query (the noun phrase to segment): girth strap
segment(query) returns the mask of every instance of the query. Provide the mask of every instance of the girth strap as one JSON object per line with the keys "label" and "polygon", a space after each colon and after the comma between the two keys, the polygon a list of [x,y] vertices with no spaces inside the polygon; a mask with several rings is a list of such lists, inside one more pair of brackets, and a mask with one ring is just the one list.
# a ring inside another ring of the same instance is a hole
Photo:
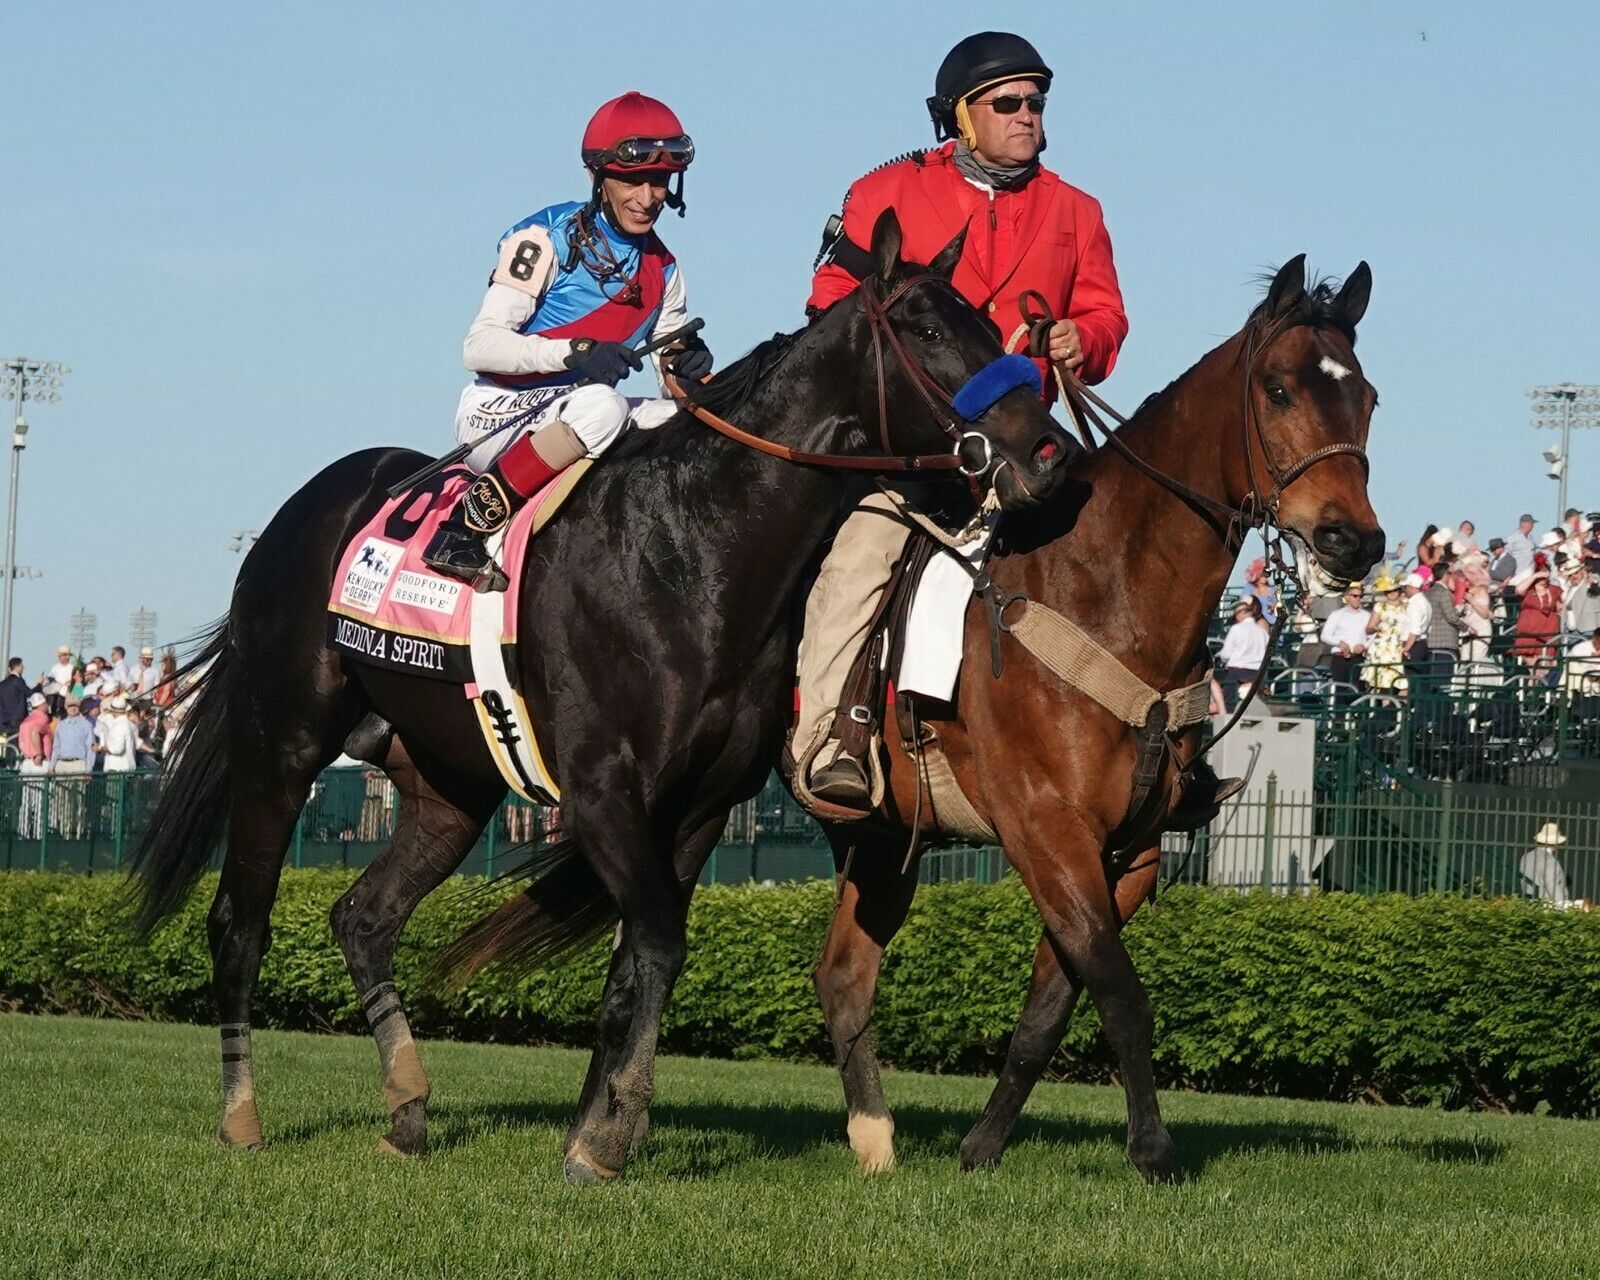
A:
{"label": "girth strap", "polygon": [[[1056,611],[1024,597],[1015,596],[1000,606],[1000,626],[1061,680],[1088,695],[1127,724],[1142,729],[1147,725],[1152,708],[1159,702],[1166,708],[1164,731],[1170,733],[1203,722],[1209,713],[1209,682],[1203,681],[1163,694],[1132,673],[1121,661],[1077,626]],[[1016,620],[1008,622],[1004,617],[1006,610],[1020,604]]]}

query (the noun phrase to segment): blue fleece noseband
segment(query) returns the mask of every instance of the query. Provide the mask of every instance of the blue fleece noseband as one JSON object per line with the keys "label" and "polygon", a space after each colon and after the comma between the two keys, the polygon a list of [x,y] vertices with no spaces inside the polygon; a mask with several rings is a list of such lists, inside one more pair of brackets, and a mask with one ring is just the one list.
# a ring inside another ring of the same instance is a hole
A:
{"label": "blue fleece noseband", "polygon": [[955,411],[966,421],[974,421],[1012,390],[1026,387],[1036,396],[1042,395],[1042,381],[1037,365],[1029,356],[1013,354],[995,359],[972,376],[953,397],[952,404]]}

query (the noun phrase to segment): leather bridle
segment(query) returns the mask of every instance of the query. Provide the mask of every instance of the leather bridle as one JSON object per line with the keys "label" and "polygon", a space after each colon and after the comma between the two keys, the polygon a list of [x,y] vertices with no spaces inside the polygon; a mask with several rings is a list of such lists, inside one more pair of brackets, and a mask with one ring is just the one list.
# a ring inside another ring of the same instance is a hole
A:
{"label": "leather bridle", "polygon": [[[1138,470],[1180,498],[1225,522],[1223,538],[1232,546],[1241,543],[1247,530],[1280,528],[1280,504],[1287,488],[1315,465],[1335,456],[1356,457],[1370,476],[1370,462],[1363,446],[1347,442],[1332,443],[1312,451],[1285,468],[1277,464],[1250,392],[1253,364],[1285,333],[1299,325],[1292,315],[1280,318],[1269,327],[1255,329],[1245,343],[1244,358],[1242,444],[1249,489],[1239,505],[1228,504],[1193,489],[1135,454],[1095,410],[1099,410],[1123,427],[1128,421],[1072,372],[1052,361],[1061,395],[1086,446],[1093,452],[1097,446],[1087,425],[1092,425],[1110,445]],[[1056,321],[1043,297],[1035,291],[1026,291],[1018,304],[1034,354],[1049,358],[1042,352],[1048,328]],[[1273,487],[1263,496],[1251,443],[1259,450]]]}
{"label": "leather bridle", "polygon": [[[667,371],[662,378],[668,393],[698,420],[728,438],[760,452],[798,464],[829,469],[901,473],[957,471],[973,484],[994,469],[995,457],[992,441],[983,432],[972,429],[953,409],[952,397],[909,353],[890,325],[887,312],[916,285],[930,283],[951,288],[941,276],[922,274],[908,278],[880,298],[875,279],[869,276],[858,286],[872,341],[881,455],[828,454],[812,453],[756,436],[695,403],[691,389],[686,389]],[[904,454],[895,452],[890,436],[885,347],[892,354],[938,424],[954,443],[950,453]],[[969,437],[982,441],[983,464],[971,467],[963,460],[962,449]]]}

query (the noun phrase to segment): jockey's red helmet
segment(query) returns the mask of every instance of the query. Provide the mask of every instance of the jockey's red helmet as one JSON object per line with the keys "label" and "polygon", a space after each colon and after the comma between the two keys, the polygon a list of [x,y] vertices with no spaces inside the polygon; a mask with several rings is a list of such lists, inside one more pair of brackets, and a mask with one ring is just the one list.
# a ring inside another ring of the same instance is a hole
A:
{"label": "jockey's red helmet", "polygon": [[652,169],[673,172],[684,172],[694,157],[694,146],[675,113],[664,103],[634,90],[606,102],[595,112],[584,132],[582,140],[582,158],[585,165],[595,171]]}

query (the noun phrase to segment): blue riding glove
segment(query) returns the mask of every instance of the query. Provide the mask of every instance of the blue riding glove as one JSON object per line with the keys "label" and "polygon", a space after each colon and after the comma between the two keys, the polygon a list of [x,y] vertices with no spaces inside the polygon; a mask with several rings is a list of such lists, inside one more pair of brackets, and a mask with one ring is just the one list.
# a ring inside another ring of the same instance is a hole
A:
{"label": "blue riding glove", "polygon": [[713,357],[707,345],[697,335],[685,341],[684,345],[670,357],[667,363],[670,370],[680,381],[687,383],[699,383],[711,373],[713,366]]}
{"label": "blue riding glove", "polygon": [[614,387],[632,371],[639,371],[643,366],[642,359],[623,343],[598,341],[591,339],[581,338],[574,341],[572,350],[564,362],[567,368],[578,371],[584,380]]}

